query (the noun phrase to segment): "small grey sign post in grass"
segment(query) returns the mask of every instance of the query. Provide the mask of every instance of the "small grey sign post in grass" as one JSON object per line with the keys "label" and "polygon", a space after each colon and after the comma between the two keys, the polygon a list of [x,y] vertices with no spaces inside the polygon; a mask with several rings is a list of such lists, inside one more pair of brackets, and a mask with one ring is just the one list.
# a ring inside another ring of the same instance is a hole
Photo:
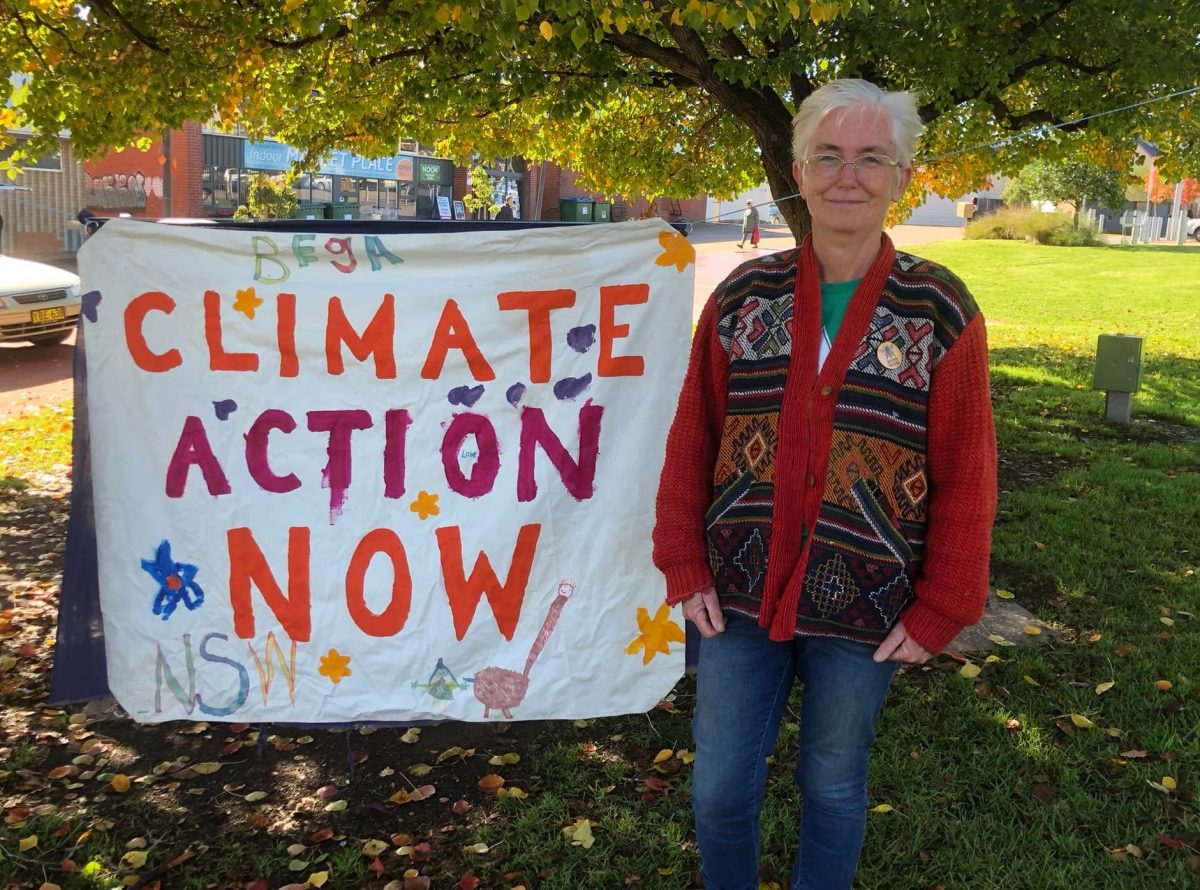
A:
{"label": "small grey sign post in grass", "polygon": [[1142,337],[1115,334],[1111,335],[1099,335],[1098,340],[1093,389],[1106,391],[1106,421],[1129,424],[1131,417],[1131,406],[1132,394],[1140,389],[1142,370]]}

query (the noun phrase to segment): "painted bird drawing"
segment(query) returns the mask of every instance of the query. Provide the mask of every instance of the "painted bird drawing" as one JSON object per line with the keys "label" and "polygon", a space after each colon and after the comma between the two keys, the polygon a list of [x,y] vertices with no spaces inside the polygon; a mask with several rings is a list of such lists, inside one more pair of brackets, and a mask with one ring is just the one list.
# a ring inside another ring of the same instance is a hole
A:
{"label": "painted bird drawing", "polygon": [[474,695],[484,706],[484,719],[488,718],[492,710],[498,710],[506,719],[513,719],[512,709],[521,704],[527,692],[530,671],[556,626],[563,608],[576,589],[575,583],[567,578],[559,582],[557,595],[551,604],[546,617],[531,647],[523,672],[519,673],[503,668],[493,666],[482,669],[475,674],[473,688]]}

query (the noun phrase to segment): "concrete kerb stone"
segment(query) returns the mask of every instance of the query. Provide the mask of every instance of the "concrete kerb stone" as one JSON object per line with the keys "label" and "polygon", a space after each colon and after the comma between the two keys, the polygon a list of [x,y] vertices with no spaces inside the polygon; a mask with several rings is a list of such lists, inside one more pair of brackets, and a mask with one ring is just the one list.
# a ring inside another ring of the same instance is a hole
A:
{"label": "concrete kerb stone", "polygon": [[[985,652],[1007,647],[1001,640],[1020,646],[1029,646],[1043,643],[1056,633],[1054,628],[1038,619],[1013,599],[999,598],[993,588],[989,593],[983,617],[977,624],[965,628],[947,648],[960,652]],[[1035,634],[1028,632],[1025,628],[1036,628],[1041,632]]]}

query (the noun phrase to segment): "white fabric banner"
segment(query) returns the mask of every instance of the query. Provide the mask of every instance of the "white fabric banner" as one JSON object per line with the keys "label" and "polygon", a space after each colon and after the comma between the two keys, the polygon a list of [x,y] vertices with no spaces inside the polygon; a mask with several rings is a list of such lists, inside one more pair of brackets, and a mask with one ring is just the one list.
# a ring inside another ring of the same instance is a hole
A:
{"label": "white fabric banner", "polygon": [[81,249],[91,443],[100,588],[110,687],[121,705],[139,722],[185,719],[334,723],[366,720],[583,718],[647,710],[669,691],[684,669],[682,617],[663,605],[665,584],[650,560],[654,501],[668,429],[688,356],[695,253],[687,240],[659,221],[526,230],[375,235],[291,233],[174,226],[119,219],[110,221]]}

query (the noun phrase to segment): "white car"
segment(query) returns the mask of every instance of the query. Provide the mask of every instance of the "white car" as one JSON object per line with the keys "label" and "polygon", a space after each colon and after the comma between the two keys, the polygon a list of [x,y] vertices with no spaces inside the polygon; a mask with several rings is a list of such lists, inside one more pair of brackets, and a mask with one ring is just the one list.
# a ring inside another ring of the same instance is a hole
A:
{"label": "white car", "polygon": [[80,280],[77,275],[49,265],[0,255],[0,341],[29,341],[37,345],[56,344],[66,339],[74,329],[81,311]]}
{"label": "white car", "polygon": [[1198,241],[1200,241],[1200,219],[1188,219],[1186,225],[1187,236],[1193,238]]}

